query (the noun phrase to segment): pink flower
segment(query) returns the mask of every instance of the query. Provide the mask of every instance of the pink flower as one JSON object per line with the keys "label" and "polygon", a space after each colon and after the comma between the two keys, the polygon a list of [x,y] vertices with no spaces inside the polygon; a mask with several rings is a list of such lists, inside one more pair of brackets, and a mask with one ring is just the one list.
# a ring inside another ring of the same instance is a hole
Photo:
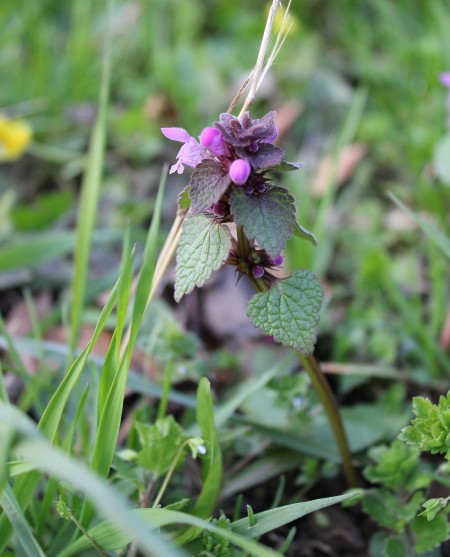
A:
{"label": "pink flower", "polygon": [[450,72],[444,72],[440,74],[440,81],[443,86],[450,88]]}
{"label": "pink flower", "polygon": [[168,128],[160,128],[164,136],[171,140],[184,143],[177,155],[177,162],[170,169],[169,174],[176,172],[179,174],[183,173],[185,165],[195,168],[203,159],[210,157],[205,148],[201,146],[195,138],[189,135],[187,131],[181,128],[172,127]]}
{"label": "pink flower", "polygon": [[229,173],[231,180],[237,185],[241,185],[245,184],[250,174],[251,170],[251,166],[246,160],[242,159],[235,159],[230,166]]}

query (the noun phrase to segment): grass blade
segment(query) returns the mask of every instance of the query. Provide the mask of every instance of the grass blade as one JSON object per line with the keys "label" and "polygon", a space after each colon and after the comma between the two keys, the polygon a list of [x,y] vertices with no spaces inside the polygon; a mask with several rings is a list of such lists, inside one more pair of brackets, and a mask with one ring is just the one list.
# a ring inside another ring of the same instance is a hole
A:
{"label": "grass blade", "polygon": [[204,477],[202,490],[197,500],[193,510],[193,514],[205,518],[209,516],[214,510],[220,490],[222,475],[222,457],[220,445],[214,421],[214,413],[210,390],[210,384],[207,378],[202,378],[198,386],[197,405],[197,419],[207,450],[207,457],[203,472]]}
{"label": "grass blade", "polygon": [[45,554],[34,537],[33,534],[9,484],[6,484],[4,488],[1,500],[1,505],[14,530],[16,541],[23,553],[28,557],[45,557]]}
{"label": "grass blade", "polygon": [[443,232],[425,220],[409,208],[397,197],[393,193],[389,192],[388,197],[418,225],[425,233],[446,256],[450,258],[450,238],[446,236]]}
{"label": "grass blade", "polygon": [[[254,542],[250,542],[250,538],[255,538],[315,511],[341,502],[355,496],[353,493],[339,496],[320,499],[312,501],[293,504],[262,512],[254,515],[255,523],[251,528],[248,518],[238,520],[231,525],[231,532],[223,529],[219,529],[212,524],[192,515],[180,512],[163,509],[142,509],[130,511],[130,515],[146,520],[154,528],[160,528],[166,526],[180,524],[188,524],[198,530],[199,528],[218,533],[236,545],[255,557],[272,557],[280,554]],[[130,537],[117,531],[113,523],[109,521],[104,521],[90,530],[89,534],[98,544],[106,549],[120,549],[132,541]],[[70,557],[90,548],[91,544],[86,537],[82,537],[59,554],[58,557]]]}
{"label": "grass blade", "polygon": [[83,464],[51,446],[50,442],[41,435],[33,423],[25,414],[10,406],[0,402],[0,431],[7,424],[12,424],[17,434],[21,434],[26,439],[16,444],[15,449],[21,457],[43,472],[61,481],[68,482],[73,488],[91,499],[100,514],[111,521],[117,529],[129,535],[146,554],[161,557],[180,557],[185,554],[179,550],[173,549],[156,534],[149,531],[148,522],[130,514],[130,508],[127,502],[120,493],[107,484],[105,480],[97,476],[85,468]]}
{"label": "grass blade", "polygon": [[[143,261],[137,286],[130,327],[130,334],[126,348],[114,378],[111,384],[102,410],[99,419],[99,424],[94,445],[91,469],[103,477],[107,477],[114,456],[121,420],[123,404],[131,356],[141,321],[146,309],[155,268],[157,249],[157,242],[165,183],[167,172],[165,167],[162,174],[152,220],[145,247]],[[92,507],[85,503],[80,520],[82,526],[87,527],[92,517]]]}
{"label": "grass blade", "polygon": [[[80,377],[88,359],[89,355],[98,339],[115,304],[117,298],[118,286],[116,283],[101,313],[91,340],[75,361],[58,387],[46,408],[42,416],[38,426],[41,432],[45,434],[53,443],[65,408],[70,395],[77,382]],[[14,487],[14,492],[21,508],[25,510],[32,498],[40,479],[40,473],[36,472],[20,477],[17,481]],[[0,517],[0,555],[8,542],[12,533],[12,529],[10,524],[4,517]]]}
{"label": "grass blade", "polygon": [[76,346],[81,323],[81,317],[85,294],[89,260],[93,234],[98,208],[106,139],[107,114],[110,80],[110,42],[109,31],[107,31],[107,38],[104,53],[99,99],[98,113],[91,138],[86,169],[83,180],[79,207],[73,279],[72,284],[71,323],[70,347],[73,351]]}
{"label": "grass blade", "polygon": [[[192,511],[193,515],[203,518],[209,517],[213,512],[220,492],[222,475],[222,458],[221,449],[214,420],[214,413],[210,391],[210,384],[207,378],[202,378],[199,384],[197,394],[197,421],[207,449],[205,464],[202,472],[203,480],[203,486]],[[195,526],[181,531],[176,538],[176,543],[180,545],[184,545],[197,537],[201,533]]]}

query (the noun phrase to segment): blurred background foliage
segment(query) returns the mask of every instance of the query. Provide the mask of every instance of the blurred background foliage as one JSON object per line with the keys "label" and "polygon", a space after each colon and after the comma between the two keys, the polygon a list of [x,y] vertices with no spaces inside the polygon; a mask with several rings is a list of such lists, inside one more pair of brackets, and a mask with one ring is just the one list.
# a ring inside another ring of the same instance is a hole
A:
{"label": "blurred background foliage", "polygon": [[[446,90],[439,82],[439,73],[450,69],[450,5],[448,1],[388,0],[292,1],[293,26],[273,68],[262,87],[252,111],[255,116],[276,108],[287,159],[305,161],[305,169],[282,179],[297,197],[299,221],[319,237],[317,249],[293,239],[287,249],[289,267],[312,267],[326,284],[326,301],[317,353],[322,359],[385,366],[386,374],[405,368],[417,380],[442,379],[449,370],[449,298],[448,261],[415,224],[385,194],[390,191],[444,232],[449,232],[450,190],[433,167],[434,149],[446,130]],[[133,240],[140,241],[151,216],[154,195],[163,161],[174,159],[175,152],[158,131],[161,126],[181,125],[196,135],[226,109],[254,63],[259,46],[267,7],[259,0],[236,2],[228,0],[116,0],[113,15],[113,67],[107,155],[92,261],[89,300],[112,282],[117,273],[123,227],[131,223]],[[63,303],[69,286],[77,200],[89,134],[96,114],[102,47],[107,22],[106,3],[81,0],[25,2],[2,0],[0,11],[0,106],[3,116],[25,120],[33,129],[33,138],[23,158],[0,165],[0,233],[1,309],[8,313],[18,292],[26,285],[36,291],[50,286],[55,300]],[[168,185],[164,226],[167,231],[175,212],[175,199],[187,177],[172,176]]]}

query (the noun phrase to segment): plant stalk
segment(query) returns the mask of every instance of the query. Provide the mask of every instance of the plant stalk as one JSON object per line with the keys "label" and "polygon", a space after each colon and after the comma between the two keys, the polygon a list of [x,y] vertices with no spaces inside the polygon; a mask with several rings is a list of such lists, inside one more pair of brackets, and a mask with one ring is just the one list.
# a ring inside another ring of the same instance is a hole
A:
{"label": "plant stalk", "polygon": [[309,377],[314,388],[325,410],[335,440],[342,460],[343,470],[345,477],[349,487],[358,487],[359,483],[352,461],[347,437],[337,402],[328,382],[319,365],[314,355],[309,356],[305,356],[299,352],[296,353]]}
{"label": "plant stalk", "polygon": [[[358,487],[359,483],[357,475],[352,463],[352,459],[347,436],[337,402],[326,378],[321,369],[320,365],[314,356],[304,356],[301,352],[296,352],[297,356],[301,362],[310,379],[315,390],[325,410],[333,435],[341,457],[344,474],[349,487]],[[258,292],[266,292],[269,288],[266,282],[249,275],[249,280]]]}

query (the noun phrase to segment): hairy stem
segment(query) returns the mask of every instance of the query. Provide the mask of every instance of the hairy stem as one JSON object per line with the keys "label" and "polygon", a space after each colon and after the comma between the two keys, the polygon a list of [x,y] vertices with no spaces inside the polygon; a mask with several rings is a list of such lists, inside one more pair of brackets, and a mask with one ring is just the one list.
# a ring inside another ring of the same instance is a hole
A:
{"label": "hairy stem", "polygon": [[[344,474],[349,487],[357,487],[359,484],[358,478],[352,463],[351,454],[347,437],[337,402],[326,378],[321,369],[320,365],[314,356],[305,356],[299,352],[296,353],[309,377],[316,392],[325,410],[333,435],[341,457]],[[268,285],[264,280],[249,276],[249,280],[258,292],[264,292],[268,290]]]}
{"label": "hairy stem", "polygon": [[338,448],[342,461],[343,469],[347,482],[350,487],[356,487],[360,484],[353,466],[347,437],[337,403],[329,384],[316,359],[313,355],[309,356],[305,356],[297,351],[297,355],[309,377],[314,388],[324,408]]}

